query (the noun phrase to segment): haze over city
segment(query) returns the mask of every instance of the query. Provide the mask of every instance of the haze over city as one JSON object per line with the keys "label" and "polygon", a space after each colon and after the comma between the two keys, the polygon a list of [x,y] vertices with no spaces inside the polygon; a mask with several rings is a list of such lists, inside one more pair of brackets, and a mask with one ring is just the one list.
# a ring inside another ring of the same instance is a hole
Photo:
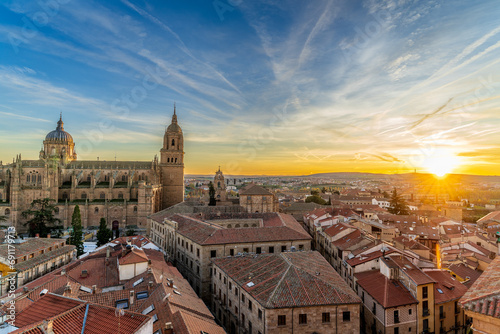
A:
{"label": "haze over city", "polygon": [[304,175],[313,173],[349,171],[387,173],[426,172],[442,175],[447,173],[498,174],[499,154],[499,86],[500,8],[496,1],[417,1],[201,1],[149,2],[124,0],[103,3],[96,1],[60,1],[43,8],[38,2],[3,1],[0,11],[0,159],[8,163],[20,152],[25,159],[36,159],[44,135],[54,129],[61,113],[67,131],[73,136],[77,153],[82,160],[150,160],[160,149],[165,126],[170,123],[174,104],[184,133],[186,174],[212,174],[220,164],[226,174]]}

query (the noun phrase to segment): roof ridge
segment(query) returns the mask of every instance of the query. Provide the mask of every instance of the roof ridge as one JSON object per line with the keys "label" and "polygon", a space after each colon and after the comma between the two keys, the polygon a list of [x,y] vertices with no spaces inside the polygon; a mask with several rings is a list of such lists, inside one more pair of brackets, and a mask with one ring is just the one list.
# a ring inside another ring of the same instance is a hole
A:
{"label": "roof ridge", "polygon": [[290,271],[291,265],[288,261],[285,260],[285,262],[289,265],[283,273],[282,277],[281,278],[275,286],[273,291],[270,295],[266,302],[266,306],[272,306],[268,304],[274,297],[277,292],[278,288],[282,283],[286,276],[289,271]]}

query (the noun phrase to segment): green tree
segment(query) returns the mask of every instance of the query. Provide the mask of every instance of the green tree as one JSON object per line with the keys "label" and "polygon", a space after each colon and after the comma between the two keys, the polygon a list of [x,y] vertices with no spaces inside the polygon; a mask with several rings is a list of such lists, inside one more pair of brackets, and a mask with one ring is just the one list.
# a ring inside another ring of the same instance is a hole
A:
{"label": "green tree", "polygon": [[72,224],[72,231],[70,235],[70,239],[69,244],[77,246],[76,247],[77,253],[77,257],[78,257],[84,253],[84,247],[82,239],[83,235],[83,231],[81,221],[81,215],[80,210],[78,205],[76,205],[73,212],[71,226]]}
{"label": "green tree", "polygon": [[210,182],[209,185],[209,204],[207,205],[211,206],[215,206],[216,205],[215,194],[215,190],[214,186],[212,182]]}
{"label": "green tree", "polygon": [[305,201],[307,203],[313,202],[321,205],[325,205],[327,203],[322,197],[318,195],[310,195],[312,196],[308,196]]}
{"label": "green tree", "polygon": [[47,198],[43,199],[37,199],[31,202],[29,209],[22,212],[22,217],[26,219],[30,218],[24,226],[28,225],[29,235],[32,237],[36,236],[37,233],[41,237],[45,237],[53,230],[57,230],[62,228],[57,224],[61,222],[60,219],[53,217],[56,210],[55,206],[51,204],[54,200]]}
{"label": "green tree", "polygon": [[108,228],[106,222],[105,218],[101,218],[99,228],[97,234],[97,245],[98,247],[107,243],[112,237],[112,230]]}
{"label": "green tree", "polygon": [[393,192],[392,193],[390,202],[390,206],[388,209],[389,212],[393,214],[400,215],[408,215],[409,213],[409,209],[407,205],[405,200],[398,194],[396,189],[394,188]]}

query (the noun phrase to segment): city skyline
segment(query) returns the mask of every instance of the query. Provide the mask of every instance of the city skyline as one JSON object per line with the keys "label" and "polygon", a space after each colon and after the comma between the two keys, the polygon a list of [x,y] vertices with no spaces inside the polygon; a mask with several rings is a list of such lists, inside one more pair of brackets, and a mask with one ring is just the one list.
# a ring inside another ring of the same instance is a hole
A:
{"label": "city skyline", "polygon": [[111,3],[53,0],[27,3],[7,2],[0,7],[0,146],[0,160],[7,164],[20,152],[24,159],[37,159],[39,149],[46,134],[54,129],[61,111],[66,130],[73,136],[78,160],[151,160],[160,150],[165,126],[169,125],[175,102],[180,125],[184,132],[186,174],[211,174],[220,165],[225,174],[307,175],[312,173],[353,171],[379,173],[426,172],[436,173],[498,174],[499,154],[499,71],[500,25],[496,22],[500,10],[494,1],[408,4],[390,1],[320,1],[312,3],[271,1],[252,2],[216,0],[207,2],[167,3],[123,0]]}

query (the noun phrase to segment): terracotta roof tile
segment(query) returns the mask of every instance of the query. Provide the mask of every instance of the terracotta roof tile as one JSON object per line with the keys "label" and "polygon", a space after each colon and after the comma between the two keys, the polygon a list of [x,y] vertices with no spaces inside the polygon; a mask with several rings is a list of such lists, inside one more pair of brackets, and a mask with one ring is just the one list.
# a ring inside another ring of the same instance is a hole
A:
{"label": "terracotta roof tile", "polygon": [[365,272],[354,274],[357,279],[357,284],[361,287],[380,304],[385,308],[395,307],[412,304],[417,304],[418,302],[406,288],[401,283],[396,280],[392,280],[381,274],[379,270],[373,270]]}
{"label": "terracotta roof tile", "polygon": [[468,289],[468,287],[459,282],[451,276],[448,272],[444,270],[435,269],[425,270],[424,268],[424,272],[429,276],[435,280],[434,288],[435,292],[434,293],[435,303],[438,304],[445,303],[451,301],[460,299],[465,293]]}
{"label": "terracotta roof tile", "polygon": [[119,258],[119,264],[122,265],[138,263],[147,262],[149,260],[146,254],[141,250],[133,247],[130,251],[123,256]]}
{"label": "terracotta roof tile", "polygon": [[[262,254],[254,256],[244,256],[213,259],[214,264],[220,268],[240,285],[245,291],[253,296],[263,306],[269,308],[296,307],[316,305],[360,303],[360,300],[323,257],[317,252],[289,252],[277,254]],[[251,281],[254,285],[248,286]]]}

